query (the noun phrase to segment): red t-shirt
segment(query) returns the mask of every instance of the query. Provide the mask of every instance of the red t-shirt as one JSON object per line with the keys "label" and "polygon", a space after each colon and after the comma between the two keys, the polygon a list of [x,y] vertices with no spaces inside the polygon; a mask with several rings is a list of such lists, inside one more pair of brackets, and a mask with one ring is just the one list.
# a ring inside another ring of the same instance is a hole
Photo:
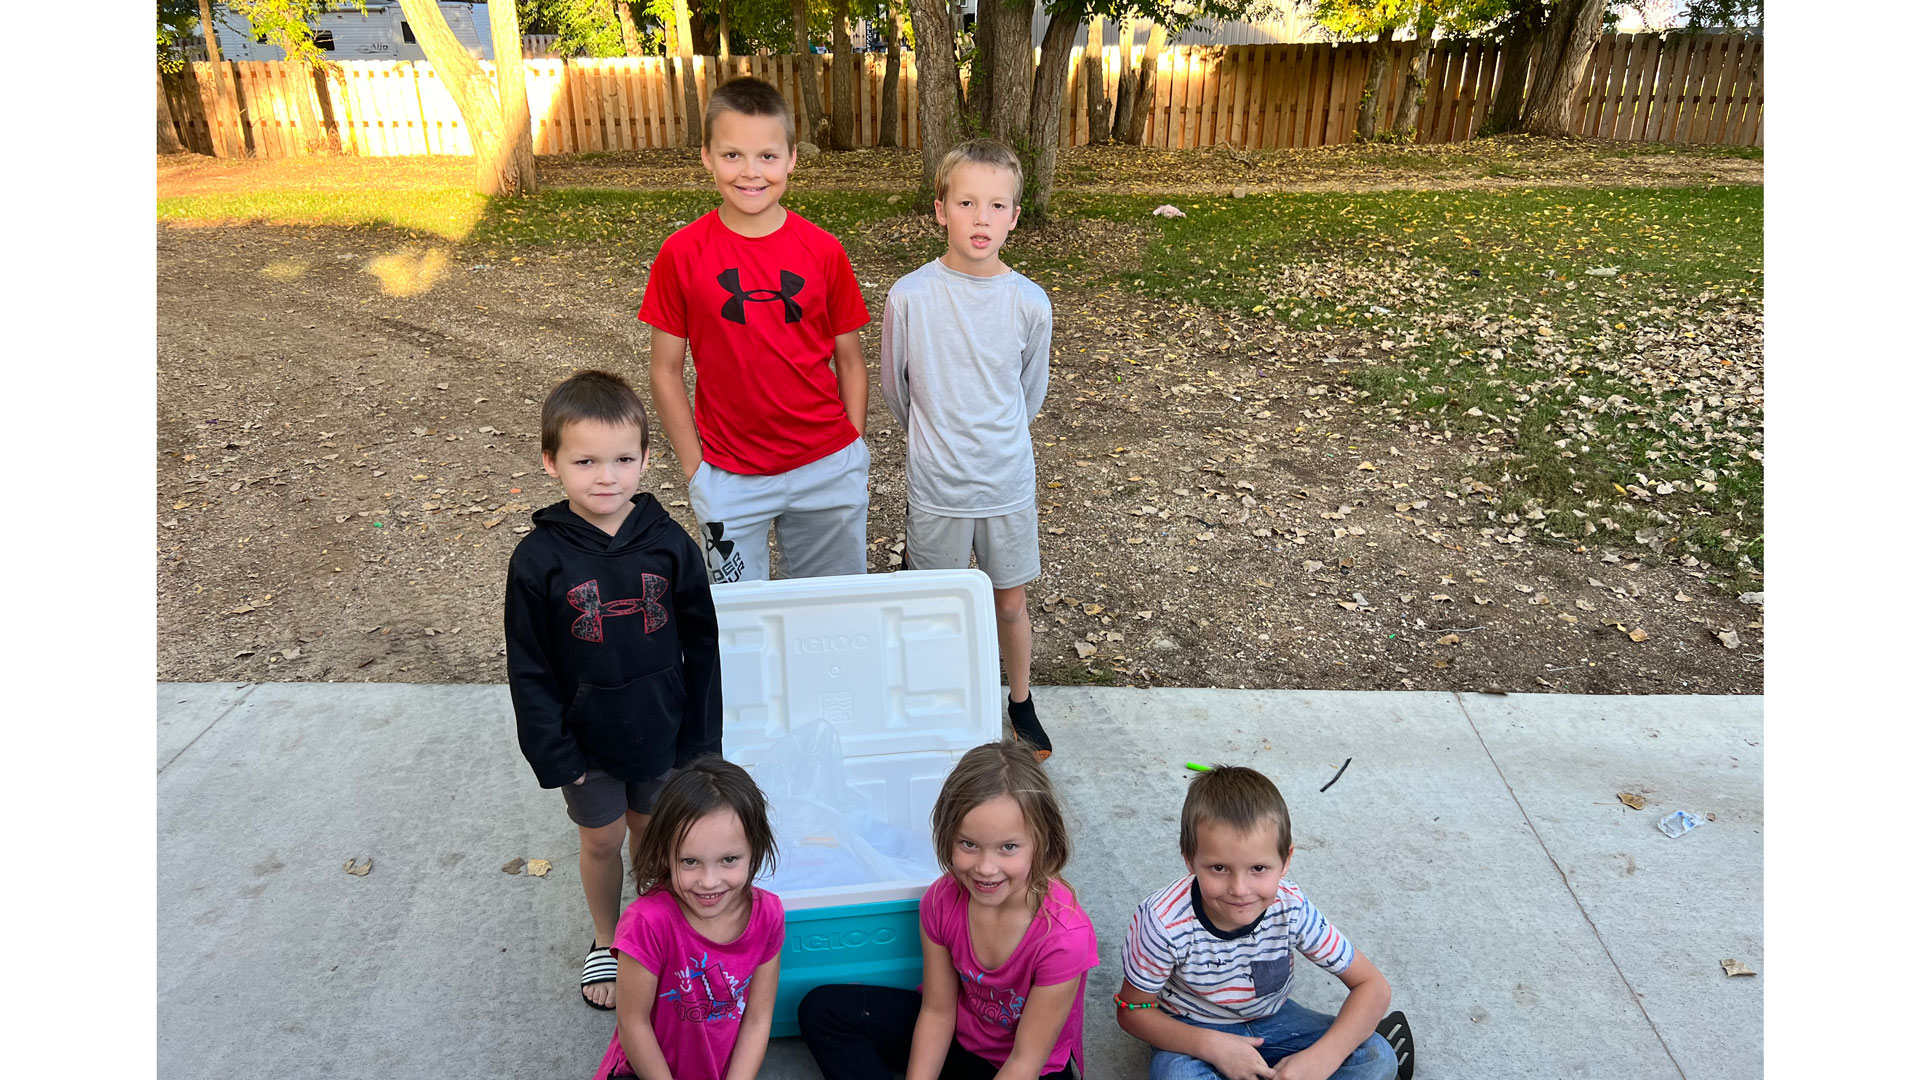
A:
{"label": "red t-shirt", "polygon": [[694,413],[704,459],[729,472],[762,476],[787,472],[845,448],[859,437],[844,408],[830,360],[836,336],[861,328],[871,319],[844,248],[831,234],[789,210],[781,227],[765,237],[742,237],[723,224],[716,209],[667,237],[652,265],[638,319],[690,343],[696,374]]}

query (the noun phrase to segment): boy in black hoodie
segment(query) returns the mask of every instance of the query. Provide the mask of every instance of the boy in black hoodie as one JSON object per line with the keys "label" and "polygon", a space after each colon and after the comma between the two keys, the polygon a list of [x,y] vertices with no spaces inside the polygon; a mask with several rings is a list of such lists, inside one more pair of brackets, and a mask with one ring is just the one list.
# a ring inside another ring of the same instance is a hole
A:
{"label": "boy in black hoodie", "polygon": [[671,769],[722,750],[717,623],[702,551],[652,495],[638,490],[648,459],[647,413],[630,385],[612,374],[591,370],[574,375],[552,390],[542,409],[542,454],[545,471],[559,480],[567,498],[532,514],[535,526],[511,555],[505,606],[508,675],[521,748],[543,788],[560,787],[581,838],[580,871],[595,934],[580,977],[582,997],[596,1009],[613,1009],[617,962],[609,950],[621,908],[623,838],[637,844]]}

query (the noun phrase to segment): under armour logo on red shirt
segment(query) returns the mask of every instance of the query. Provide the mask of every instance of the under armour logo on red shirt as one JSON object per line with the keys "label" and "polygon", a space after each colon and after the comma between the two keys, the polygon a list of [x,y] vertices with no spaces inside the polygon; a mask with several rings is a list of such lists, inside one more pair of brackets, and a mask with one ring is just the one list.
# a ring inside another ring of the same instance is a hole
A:
{"label": "under armour logo on red shirt", "polygon": [[732,295],[721,307],[721,317],[742,325],[746,324],[745,307],[746,302],[771,302],[778,299],[784,307],[784,323],[798,323],[802,317],[802,307],[794,298],[805,285],[805,279],[795,272],[781,270],[781,286],[780,290],[766,289],[744,289],[740,286],[740,269],[732,268],[717,274],[717,282]]}
{"label": "under armour logo on red shirt", "polygon": [[583,613],[570,627],[573,636],[582,640],[599,643],[605,641],[603,619],[639,613],[643,615],[643,631],[649,634],[667,624],[669,612],[659,601],[668,592],[668,582],[664,577],[649,573],[642,573],[642,598],[602,601],[597,578],[569,589],[567,596],[568,604]]}

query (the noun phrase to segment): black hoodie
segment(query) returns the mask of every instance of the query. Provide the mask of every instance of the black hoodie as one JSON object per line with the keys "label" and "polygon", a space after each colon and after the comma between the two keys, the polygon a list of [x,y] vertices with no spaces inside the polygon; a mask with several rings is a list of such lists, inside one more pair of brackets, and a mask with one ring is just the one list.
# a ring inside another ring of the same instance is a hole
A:
{"label": "black hoodie", "polygon": [[532,514],[536,528],[521,541],[511,557],[505,603],[508,676],[522,751],[544,789],[570,784],[593,766],[627,782],[641,782],[721,748],[722,721],[716,618],[704,559],[696,544],[651,494],[642,492],[616,535],[611,536],[574,513],[565,499]]}

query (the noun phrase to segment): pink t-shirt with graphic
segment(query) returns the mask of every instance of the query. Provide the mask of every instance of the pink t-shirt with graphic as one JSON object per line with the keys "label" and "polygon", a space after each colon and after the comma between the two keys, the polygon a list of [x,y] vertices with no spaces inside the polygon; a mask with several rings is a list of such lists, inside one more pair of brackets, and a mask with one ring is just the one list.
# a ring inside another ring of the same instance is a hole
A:
{"label": "pink t-shirt with graphic", "polygon": [[[616,953],[630,956],[659,978],[652,1010],[652,1029],[676,1080],[723,1080],[736,1041],[755,970],[778,954],[784,939],[784,911],[777,895],[755,887],[751,895],[752,909],[746,930],[732,943],[716,944],[695,931],[671,893],[664,890],[643,895],[630,904],[619,921],[611,948]],[[616,1031],[593,1080],[634,1073]]]}
{"label": "pink t-shirt with graphic", "polygon": [[1077,980],[1072,1008],[1041,1073],[1061,1071],[1070,1058],[1081,1063],[1085,974],[1099,964],[1094,929],[1067,886],[1055,879],[1028,930],[1009,958],[996,969],[987,970],[974,955],[967,918],[968,893],[950,873],[931,885],[920,904],[921,924],[929,939],[949,950],[959,978],[960,988],[955,1034],[961,1046],[998,1066],[1003,1066],[1013,1050],[1015,1031],[1032,988]]}

